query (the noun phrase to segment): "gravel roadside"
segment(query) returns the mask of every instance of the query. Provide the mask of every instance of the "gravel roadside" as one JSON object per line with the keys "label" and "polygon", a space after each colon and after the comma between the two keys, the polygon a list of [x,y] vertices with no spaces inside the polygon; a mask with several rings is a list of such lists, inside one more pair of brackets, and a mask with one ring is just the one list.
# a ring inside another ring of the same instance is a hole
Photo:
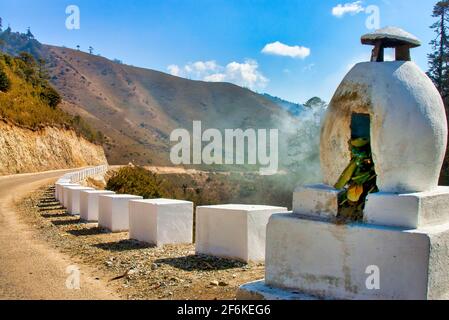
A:
{"label": "gravel roadside", "polygon": [[65,211],[53,197],[53,186],[48,185],[30,194],[16,203],[17,211],[26,222],[38,229],[37,236],[53,247],[77,261],[81,270],[84,265],[89,267],[97,278],[108,282],[121,298],[128,299],[139,299],[220,300],[234,299],[238,287],[247,282],[264,278],[264,264],[246,264],[241,262],[208,256],[195,256],[194,245],[167,245],[160,248],[151,246],[140,242],[128,239],[128,232],[116,233],[110,233],[97,227],[97,223],[82,223],[78,217],[68,215]]}

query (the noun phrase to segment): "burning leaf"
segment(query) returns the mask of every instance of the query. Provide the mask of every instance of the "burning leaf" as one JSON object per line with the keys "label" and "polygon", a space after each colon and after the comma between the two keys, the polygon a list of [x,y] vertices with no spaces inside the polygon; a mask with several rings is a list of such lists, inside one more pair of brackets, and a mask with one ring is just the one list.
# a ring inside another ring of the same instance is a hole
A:
{"label": "burning leaf", "polygon": [[336,189],[340,189],[344,188],[351,179],[357,167],[357,162],[356,160],[352,160],[339,179],[335,186]]}
{"label": "burning leaf", "polygon": [[351,162],[342,174],[335,186],[336,189],[343,189],[343,191],[339,196],[339,211],[338,218],[352,221],[360,221],[363,217],[363,211],[365,204],[366,196],[370,193],[379,191],[376,185],[376,175],[371,151],[370,140],[367,138],[360,138],[349,141],[349,148],[351,152]]}
{"label": "burning leaf", "polygon": [[352,185],[348,190],[347,197],[349,201],[354,202],[358,202],[360,199],[361,195],[362,195],[364,190],[362,185],[360,185],[354,184],[356,185]]}
{"label": "burning leaf", "polygon": [[352,147],[361,148],[365,146],[369,143],[369,139],[363,138],[357,138],[359,139],[353,139],[351,142]]}

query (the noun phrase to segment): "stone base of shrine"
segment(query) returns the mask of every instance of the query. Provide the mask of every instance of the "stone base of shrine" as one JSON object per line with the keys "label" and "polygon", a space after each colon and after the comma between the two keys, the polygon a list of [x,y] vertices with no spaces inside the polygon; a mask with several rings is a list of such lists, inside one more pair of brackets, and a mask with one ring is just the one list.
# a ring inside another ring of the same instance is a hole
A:
{"label": "stone base of shrine", "polygon": [[400,299],[411,300],[444,299],[449,298],[449,224],[445,224],[423,228],[409,230],[405,229],[364,224],[337,225],[326,220],[286,213],[273,215],[268,224],[267,230],[265,282],[248,284],[241,287],[238,296],[247,299],[251,297],[267,299],[301,299],[313,297],[324,299],[392,300]]}

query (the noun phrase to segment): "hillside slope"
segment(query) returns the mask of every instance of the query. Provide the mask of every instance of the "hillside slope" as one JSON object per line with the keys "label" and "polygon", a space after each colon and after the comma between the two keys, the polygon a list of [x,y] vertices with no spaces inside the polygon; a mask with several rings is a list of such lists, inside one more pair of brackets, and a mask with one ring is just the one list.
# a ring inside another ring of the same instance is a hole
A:
{"label": "hillside slope", "polygon": [[60,100],[58,93],[53,89],[42,75],[43,70],[38,68],[31,56],[25,54],[16,58],[0,53],[0,175],[51,170],[101,164],[107,163],[104,152],[101,146],[90,142],[82,136],[84,127],[84,133],[90,133],[89,129],[79,117],[72,117],[58,107]]}
{"label": "hillside slope", "polygon": [[125,164],[132,162],[142,165],[154,164],[159,165],[169,165],[170,134],[173,129],[185,128],[191,131],[193,120],[201,120],[204,128],[277,128],[281,130],[280,141],[286,141],[287,137],[282,136],[283,123],[289,122],[292,118],[291,113],[273,100],[244,88],[228,83],[216,83],[188,80],[156,71],[124,65],[98,56],[71,49],[41,44],[32,35],[12,32],[9,28],[0,34],[0,38],[3,42],[3,51],[16,56],[22,51],[28,52],[38,59],[45,59],[51,83],[63,97],[62,109],[70,114],[80,116],[88,122],[95,133],[99,131],[110,164]]}
{"label": "hillside slope", "polygon": [[0,120],[0,175],[6,175],[10,174],[38,172],[59,169],[74,168],[88,166],[99,165],[107,163],[102,147],[91,143],[78,135],[72,130],[63,129],[55,127],[47,126],[35,131],[17,126]]}
{"label": "hillside slope", "polygon": [[65,48],[44,45],[45,58],[48,62],[52,82],[67,102],[64,107],[66,111],[80,115],[109,138],[105,146],[108,159],[113,165],[132,161],[138,164],[168,164],[169,159],[170,133],[173,129],[180,128],[191,130],[193,120],[201,120],[204,128],[275,128],[279,118],[288,117],[288,113],[270,100],[249,90],[227,83],[212,83],[188,80],[152,70],[143,69],[116,63],[104,58]]}

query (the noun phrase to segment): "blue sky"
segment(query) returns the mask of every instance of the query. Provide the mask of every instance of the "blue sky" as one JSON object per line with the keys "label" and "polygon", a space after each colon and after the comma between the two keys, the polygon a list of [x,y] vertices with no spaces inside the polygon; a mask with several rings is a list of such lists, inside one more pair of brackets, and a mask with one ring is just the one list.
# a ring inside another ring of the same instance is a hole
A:
{"label": "blue sky", "polygon": [[[0,12],[4,25],[10,24],[13,30],[25,31],[29,26],[40,42],[74,48],[79,44],[85,52],[89,46],[94,47],[95,52],[112,59],[117,58],[128,64],[175,74],[188,78],[212,81],[227,81],[248,87],[259,92],[266,92],[294,102],[304,102],[310,97],[319,96],[328,101],[344,75],[354,63],[369,60],[371,48],[360,45],[360,36],[371,31],[366,26],[366,20],[371,16],[365,11],[368,6],[377,6],[380,14],[380,26],[396,25],[414,34],[423,41],[423,46],[412,51],[413,59],[423,69],[427,69],[427,55],[430,50],[428,43],[434,36],[429,27],[433,21],[431,14],[435,0],[272,0],[136,0],[118,1],[96,0],[16,0],[12,1],[0,0]],[[80,10],[80,30],[68,30],[65,26],[67,16],[65,12],[68,5],[77,5]]]}

